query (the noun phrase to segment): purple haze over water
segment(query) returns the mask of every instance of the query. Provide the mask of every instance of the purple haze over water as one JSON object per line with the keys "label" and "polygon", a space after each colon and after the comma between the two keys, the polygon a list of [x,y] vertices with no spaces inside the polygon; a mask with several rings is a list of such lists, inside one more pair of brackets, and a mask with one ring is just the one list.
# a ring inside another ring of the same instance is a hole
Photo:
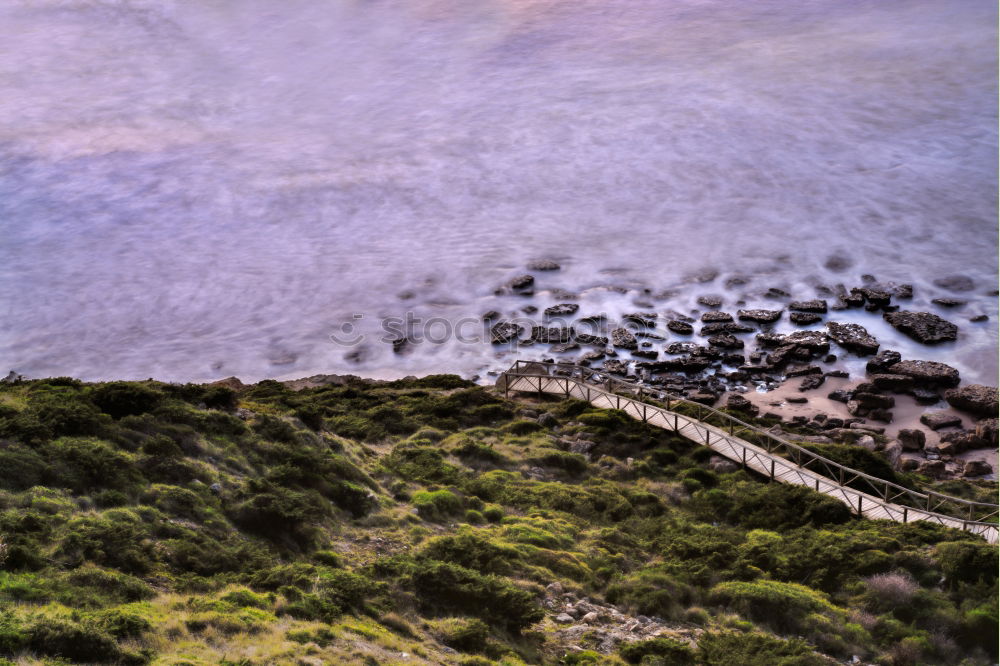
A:
{"label": "purple haze over water", "polygon": [[[135,0],[7,0],[0,9],[0,361],[28,376],[209,380],[235,374],[246,380],[347,372],[380,377],[455,371],[469,376],[510,363],[487,344],[423,344],[402,355],[374,339],[380,318],[412,312],[453,321],[494,309],[512,311],[528,301],[493,292],[535,258],[556,257],[564,270],[539,275],[538,306],[560,301],[553,288],[581,293],[581,313],[635,311],[643,288],[662,293],[709,269],[720,277],[656,300],[656,308],[689,311],[698,293],[743,294],[755,305],[768,286],[812,298],[817,283],[857,285],[862,272],[917,287],[911,309],[928,310],[930,298],[950,295],[971,300],[962,310],[939,313],[961,325],[959,344],[928,349],[909,342],[872,314],[849,314],[907,357],[947,361],[971,381],[996,382],[997,183],[996,6],[990,1],[826,0],[738,3],[709,0],[288,0]],[[369,341],[350,351],[328,338],[345,321],[356,322]],[[974,278],[975,291],[951,295],[932,282],[955,273]],[[733,274],[750,281],[731,293],[722,285]],[[848,260],[844,271],[827,268],[831,256]],[[991,315],[986,324],[967,323],[978,312]]]}

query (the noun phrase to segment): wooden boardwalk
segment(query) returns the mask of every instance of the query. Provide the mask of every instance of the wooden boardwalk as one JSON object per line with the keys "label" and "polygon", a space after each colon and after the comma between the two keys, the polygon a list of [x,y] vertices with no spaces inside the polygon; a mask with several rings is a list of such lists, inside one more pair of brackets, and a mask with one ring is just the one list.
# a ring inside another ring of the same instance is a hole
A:
{"label": "wooden boardwalk", "polygon": [[844,466],[809,451],[789,441],[718,410],[655,389],[612,377],[605,373],[570,364],[518,361],[498,378],[497,386],[505,391],[552,393],[584,400],[597,407],[622,410],[633,418],[675,432],[775,481],[806,486],[841,501],[862,517],[900,522],[929,521],[971,532],[994,544],[998,543],[998,505],[970,501],[929,491],[916,491]]}

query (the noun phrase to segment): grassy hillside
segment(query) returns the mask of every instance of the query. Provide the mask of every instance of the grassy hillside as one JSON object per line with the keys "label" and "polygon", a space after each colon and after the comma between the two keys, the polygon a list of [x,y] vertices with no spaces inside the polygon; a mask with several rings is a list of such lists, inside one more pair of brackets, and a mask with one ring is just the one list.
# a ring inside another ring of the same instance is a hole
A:
{"label": "grassy hillside", "polygon": [[[771,484],[711,459],[711,452],[613,411],[593,409],[585,403],[525,397],[513,402],[449,375],[417,380],[293,390],[269,380],[247,388],[126,382],[87,384],[64,378],[0,385],[0,664],[70,663],[171,664],[596,664],[819,665],[852,659],[881,664],[988,664],[997,658],[997,549],[968,534],[925,524],[903,525],[853,519],[844,505],[805,489]],[[994,495],[995,483],[956,489],[974,495]]]}

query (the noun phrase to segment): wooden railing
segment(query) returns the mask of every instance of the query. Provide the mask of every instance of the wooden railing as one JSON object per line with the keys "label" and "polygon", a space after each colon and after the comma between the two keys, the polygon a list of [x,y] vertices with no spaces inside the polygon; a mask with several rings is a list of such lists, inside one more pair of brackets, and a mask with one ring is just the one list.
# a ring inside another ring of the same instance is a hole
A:
{"label": "wooden railing", "polygon": [[614,377],[605,372],[571,364],[518,361],[496,381],[506,391],[534,391],[560,394],[585,400],[596,406],[621,409],[634,418],[674,431],[696,442],[709,446],[725,457],[779,481],[809,486],[844,502],[860,515],[906,522],[928,520],[976,533],[996,544],[998,535],[997,517],[1000,512],[998,505],[957,498],[928,490],[916,490],[851,468],[819,455],[780,436],[714,408],[676,396],[661,389]]}

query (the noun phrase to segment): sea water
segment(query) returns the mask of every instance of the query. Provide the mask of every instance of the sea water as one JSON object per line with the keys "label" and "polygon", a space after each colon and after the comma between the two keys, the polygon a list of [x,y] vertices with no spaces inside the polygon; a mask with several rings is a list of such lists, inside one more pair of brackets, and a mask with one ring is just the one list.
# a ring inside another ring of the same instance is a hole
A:
{"label": "sea water", "polygon": [[[479,316],[488,309],[508,313],[567,300],[559,289],[577,294],[582,314],[692,310],[700,293],[772,308],[762,294],[772,286],[809,299],[819,284],[859,286],[861,274],[916,286],[910,309],[935,311],[960,325],[960,341],[932,349],[912,343],[872,314],[854,311],[830,318],[859,322],[906,357],[942,360],[958,367],[967,381],[996,381],[997,170],[996,5],[985,0],[818,0],[740,3],[692,0],[4,0],[0,16],[0,363],[28,376],[74,375],[88,380],[149,377],[177,381],[347,373],[384,377],[443,372],[482,376],[541,349],[501,350],[483,341]],[[494,291],[542,257],[557,260],[563,270],[539,274],[533,299]],[[383,332],[387,318],[408,318],[410,329],[434,336],[395,351]],[[933,283],[956,273],[972,278],[975,289],[955,294]],[[971,301],[957,311],[938,310],[929,300],[946,295]],[[461,341],[451,329],[471,320]],[[992,317],[987,323],[968,323],[974,313]]]}

